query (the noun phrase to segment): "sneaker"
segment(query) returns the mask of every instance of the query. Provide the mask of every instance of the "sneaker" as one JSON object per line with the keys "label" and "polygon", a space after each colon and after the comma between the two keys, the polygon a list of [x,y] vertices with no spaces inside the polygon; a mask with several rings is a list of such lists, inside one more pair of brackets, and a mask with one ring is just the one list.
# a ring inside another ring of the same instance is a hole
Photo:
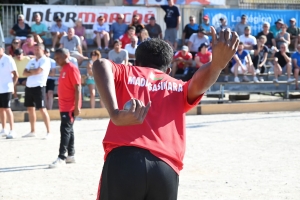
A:
{"label": "sneaker", "polygon": [[256,74],[260,74],[260,69],[256,69],[255,73],[256,71]]}
{"label": "sneaker", "polygon": [[14,139],[18,136],[17,135],[12,129],[6,137],[6,139]]}
{"label": "sneaker", "polygon": [[76,163],[75,158],[74,156],[69,156],[66,158],[66,162],[67,164]]}
{"label": "sneaker", "polygon": [[240,81],[238,77],[235,77],[234,80],[234,82],[239,83]]}
{"label": "sneaker", "polygon": [[279,83],[278,79],[274,78],[276,79],[273,79],[273,83]]}
{"label": "sneaker", "polygon": [[49,50],[52,52],[56,51],[55,50],[53,47]]}
{"label": "sneaker", "polygon": [[253,77],[253,81],[256,83],[260,82],[259,81],[257,77],[255,77],[257,76]]}
{"label": "sneaker", "polygon": [[15,99],[14,100],[14,104],[17,106],[19,106],[20,103],[18,98],[17,98]]}
{"label": "sneaker", "polygon": [[295,81],[295,79],[294,78],[290,78],[286,81],[289,83],[291,83]]}
{"label": "sneaker", "polygon": [[52,134],[48,133],[47,133],[45,137],[42,139],[47,140],[48,140],[52,138]]}
{"label": "sneaker", "polygon": [[261,77],[259,78],[260,82],[264,82],[264,81],[263,77]]}
{"label": "sneaker", "polygon": [[101,51],[102,51],[102,47],[98,47],[98,50]]}
{"label": "sneaker", "polygon": [[250,82],[249,78],[246,76],[243,77],[243,82]]}
{"label": "sneaker", "polygon": [[25,135],[21,137],[24,137],[22,138],[31,137],[36,137],[36,134],[32,132],[29,133]]}
{"label": "sneaker", "polygon": [[107,52],[109,51],[109,48],[107,47],[106,46],[104,50]]}
{"label": "sneaker", "polygon": [[57,158],[57,160],[53,162],[53,163],[49,165],[49,168],[56,168],[65,166],[66,164],[65,160],[63,160],[59,158]]}
{"label": "sneaker", "polygon": [[229,78],[227,74],[224,78],[224,82],[228,82]]}
{"label": "sneaker", "polygon": [[7,131],[4,129],[2,129],[0,133],[0,136],[5,137],[8,135]]}

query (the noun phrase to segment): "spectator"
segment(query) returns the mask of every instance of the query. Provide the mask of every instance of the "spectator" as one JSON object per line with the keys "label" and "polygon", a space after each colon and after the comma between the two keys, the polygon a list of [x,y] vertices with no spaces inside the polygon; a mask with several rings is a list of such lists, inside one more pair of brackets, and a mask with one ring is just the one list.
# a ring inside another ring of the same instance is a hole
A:
{"label": "spectator", "polygon": [[23,51],[20,47],[19,49],[16,49],[14,53],[14,61],[16,65],[16,66],[19,76],[17,83],[14,86],[14,101],[16,105],[19,105],[19,100],[17,94],[17,85],[21,85],[25,86],[26,84],[26,80],[27,80],[26,76],[23,75],[23,72],[30,60],[31,59],[27,56],[24,56]]}
{"label": "spectator", "polygon": [[292,60],[294,72],[295,82],[295,89],[298,90],[299,90],[298,80],[300,67],[300,44],[297,45],[297,50],[292,56]]}
{"label": "spectator", "polygon": [[80,17],[77,21],[76,19],[74,30],[75,31],[75,35],[77,35],[80,39],[82,47],[85,50],[87,50],[87,43],[85,37],[86,33],[86,29],[85,28],[82,24],[82,20]]}
{"label": "spectator", "polygon": [[152,16],[151,18],[150,16],[149,24],[148,24],[144,27],[146,28],[148,32],[150,37],[153,38],[158,38],[162,39],[162,31],[160,25],[157,24],[155,19],[156,18]]}
{"label": "spectator", "polygon": [[197,33],[192,34],[190,38],[188,43],[188,47],[190,51],[194,58],[195,56],[195,55],[198,51],[199,46],[203,43],[207,43],[208,44],[210,43],[209,40],[208,36],[205,35],[205,30],[200,28]]}
{"label": "spectator", "polygon": [[[267,60],[269,49],[265,44],[267,40],[266,36],[262,35],[261,35],[257,41],[257,45],[254,45],[253,48],[254,51],[253,64],[257,74],[262,73],[260,74],[264,73],[265,69],[265,65]],[[260,76],[260,81],[262,82],[265,80],[261,77]]]}
{"label": "spectator", "polygon": [[208,51],[209,44],[207,43],[202,43],[198,49],[198,53],[195,56],[196,68],[199,68],[203,65],[211,61],[212,59],[212,53]]}
{"label": "spectator", "polygon": [[105,18],[103,16],[99,16],[97,19],[97,21],[93,26],[94,35],[94,39],[97,45],[99,50],[103,49],[102,48],[101,46],[101,42],[102,38],[104,41],[105,48],[106,52],[109,48],[108,49],[108,44],[110,39],[109,32],[109,27],[108,23],[105,23]]}
{"label": "spectator", "polygon": [[219,34],[220,31],[227,28],[231,28],[227,25],[227,20],[224,18],[222,17],[219,19],[221,24],[216,30],[217,33]]}
{"label": "spectator", "polygon": [[65,50],[63,51],[67,53],[67,57],[72,64],[73,64],[78,68],[79,67],[78,62],[76,58],[71,56],[69,50],[64,48],[63,50]]}
{"label": "spectator", "polygon": [[287,33],[287,25],[285,24],[283,24],[281,30],[281,32],[277,34],[277,36],[275,37],[277,48],[279,49],[282,43],[286,43],[288,46],[290,43],[290,35],[291,34]]}
{"label": "spectator", "polygon": [[279,51],[275,53],[274,58],[274,78],[273,82],[276,83],[278,83],[278,76],[282,74],[283,73],[287,72],[288,79],[287,82],[290,83],[296,80],[290,77],[292,70],[291,60],[291,56],[289,52],[288,51],[288,47],[286,43],[282,43]]}
{"label": "spectator", "polygon": [[22,45],[22,49],[23,49],[25,55],[30,56],[28,57],[33,58],[35,57],[34,55],[34,51],[36,42],[34,40],[34,36],[31,34],[27,35],[27,37],[26,42]]}
{"label": "spectator", "polygon": [[50,135],[50,119],[46,108],[44,103],[45,95],[45,88],[47,80],[50,70],[51,66],[50,61],[44,54],[45,48],[43,44],[36,44],[34,53],[35,53],[36,58],[30,60],[25,69],[23,75],[27,77],[25,92],[25,100],[24,104],[28,111],[29,119],[31,128],[31,132],[22,137],[35,137],[36,135],[35,129],[36,115],[35,109],[37,109],[41,112],[44,122],[46,126],[47,132],[45,139],[49,139]]}
{"label": "spectator", "polygon": [[130,44],[131,43],[131,39],[135,34],[135,27],[131,26],[129,27],[128,28],[127,33],[126,33],[121,36],[120,36],[119,40],[120,40],[122,44],[122,48],[124,49],[126,44]]}
{"label": "spectator", "polygon": [[238,74],[244,74],[243,79],[244,82],[248,82],[250,81],[246,75],[248,71],[249,72],[253,75],[253,81],[255,82],[259,82],[255,74],[255,72],[252,61],[250,55],[248,51],[244,50],[244,47],[243,42],[240,42],[238,46],[238,49],[236,53],[233,57],[232,61],[232,65],[233,65],[231,69],[232,73],[234,73],[234,82],[239,83],[240,81],[238,77]]}
{"label": "spectator", "polygon": [[39,13],[37,13],[34,15],[35,19],[35,25],[34,23],[31,27],[31,31],[34,37],[34,41],[37,43],[43,43],[43,41],[46,37],[46,34],[48,30],[46,25],[43,23],[41,23],[41,17]]}
{"label": "spectator", "polygon": [[19,16],[18,14],[18,20],[17,24],[14,25],[10,31],[10,34],[14,36],[15,36],[16,39],[20,39],[22,41],[26,40],[27,35],[31,33],[31,29],[29,25],[28,24],[24,22],[24,15],[20,14]]}
{"label": "spectator", "polygon": [[12,57],[16,56],[14,54],[15,50],[21,47],[21,40],[16,38],[15,37],[12,41],[11,45],[7,47],[7,54],[11,55]]}
{"label": "spectator", "polygon": [[192,63],[192,57],[193,57],[191,53],[189,53],[189,49],[188,46],[182,46],[182,48],[180,51],[176,52],[173,58],[172,69],[171,74],[173,78],[175,75],[176,74],[184,74],[186,68],[191,67]]}
{"label": "spectator", "polygon": [[294,50],[296,50],[299,42],[300,42],[300,28],[296,27],[296,20],[295,18],[291,18],[290,21],[290,27],[288,27],[287,31],[290,35],[291,44],[293,45]]}
{"label": "spectator", "polygon": [[143,24],[141,24],[140,20],[139,15],[135,14],[134,16],[133,14],[132,23],[129,25],[135,27],[136,32],[135,30],[135,32],[139,39],[141,30],[145,28]]}
{"label": "spectator", "polygon": [[284,24],[283,20],[282,19],[278,19],[275,23],[275,25],[273,25],[270,29],[270,30],[273,34],[276,39],[277,34],[280,32],[281,32],[282,25]]}
{"label": "spectator", "polygon": [[49,58],[50,60],[51,67],[50,70],[46,84],[46,91],[45,102],[47,110],[52,110],[53,106],[54,97],[55,83],[56,77],[55,79],[56,69],[56,61],[51,58],[50,57],[50,49],[46,48],[45,51],[45,56]]}
{"label": "spectator", "polygon": [[128,65],[128,60],[129,60],[128,56],[128,52],[124,49],[121,48],[122,44],[120,40],[115,40],[113,44],[113,48],[108,54],[108,59],[118,64],[121,64]]}
{"label": "spectator", "polygon": [[138,44],[137,46],[138,39],[137,36],[133,36],[131,39],[131,43],[126,45],[125,48],[125,49],[128,53],[129,57],[129,62],[133,65],[135,65],[135,52],[137,48]]}
{"label": "spectator", "polygon": [[266,44],[265,45],[269,48],[273,47],[272,46],[276,47],[276,42],[274,36],[274,34],[273,33],[269,31],[270,27],[270,24],[268,22],[264,22],[263,25],[263,30],[261,32],[260,31],[256,37],[258,40],[262,35],[266,36],[267,40]]}
{"label": "spectator", "polygon": [[212,40],[210,26],[211,26],[209,21],[209,17],[208,15],[204,15],[203,17],[203,21],[200,27],[201,28],[205,30],[205,34],[208,36],[210,41]]}
{"label": "spectator", "polygon": [[250,27],[247,23],[247,16],[243,14],[241,17],[241,21],[240,22],[236,24],[235,29],[235,30],[239,36],[243,35],[244,33],[244,31],[246,27]]}
{"label": "spectator", "polygon": [[140,33],[140,41],[137,43],[140,44],[140,43],[145,41],[151,39],[149,36],[148,31],[146,29],[142,29]]}
{"label": "spectator", "polygon": [[55,19],[56,23],[51,27],[52,43],[52,46],[51,51],[54,51],[55,46],[57,45],[62,37],[65,36],[68,31],[68,27],[63,24],[62,25],[62,20],[60,16],[57,16]]}
{"label": "spectator", "polygon": [[257,39],[253,36],[251,35],[251,31],[250,26],[246,26],[244,30],[244,34],[240,36],[240,41],[244,43],[243,44],[244,49],[248,50],[252,50],[253,46],[257,44]]}
{"label": "spectator", "polygon": [[111,25],[111,29],[110,31],[111,37],[109,38],[113,38],[113,42],[114,41],[124,34],[125,34],[128,28],[128,26],[124,21],[124,15],[122,14],[118,14],[117,17],[117,22],[116,22]]}
{"label": "spectator", "polygon": [[184,45],[187,45],[190,37],[193,33],[197,33],[198,29],[199,31],[199,26],[196,22],[196,20],[195,16],[190,16],[189,19],[190,23],[186,25],[183,31],[182,37],[182,41]]}
{"label": "spectator", "polygon": [[[4,53],[5,49],[4,44],[0,44],[0,73],[1,77],[0,82],[0,116],[2,127],[2,129],[0,133],[0,136],[6,136],[7,139],[12,139],[16,137],[16,133],[14,131],[14,116],[11,110],[10,105],[11,97],[14,90],[14,86],[17,82],[18,77],[18,73],[16,67],[16,66],[12,58]],[[6,125],[6,120],[7,118],[10,125],[10,131],[7,133],[6,129],[5,131]]]}
{"label": "spectator", "polygon": [[76,58],[78,62],[79,66],[80,66],[84,59],[88,59],[87,57],[83,56],[82,51],[81,45],[79,37],[75,35],[74,28],[70,28],[68,29],[68,33],[67,35],[62,37],[60,41],[60,48],[65,48],[69,50],[71,56]]}

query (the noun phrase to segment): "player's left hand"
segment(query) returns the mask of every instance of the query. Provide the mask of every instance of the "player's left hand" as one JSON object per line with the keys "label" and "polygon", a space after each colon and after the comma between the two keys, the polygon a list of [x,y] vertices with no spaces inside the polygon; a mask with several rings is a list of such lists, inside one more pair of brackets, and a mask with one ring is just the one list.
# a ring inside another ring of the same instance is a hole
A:
{"label": "player's left hand", "polygon": [[80,108],[76,108],[75,107],[74,114],[75,117],[79,115],[81,111],[80,112]]}

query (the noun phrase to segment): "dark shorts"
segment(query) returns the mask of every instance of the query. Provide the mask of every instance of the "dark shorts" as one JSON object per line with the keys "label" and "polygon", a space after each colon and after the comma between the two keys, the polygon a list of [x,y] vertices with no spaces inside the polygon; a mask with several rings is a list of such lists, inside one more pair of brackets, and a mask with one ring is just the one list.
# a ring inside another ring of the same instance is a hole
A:
{"label": "dark shorts", "polygon": [[[27,79],[28,78],[18,78],[18,83],[16,84],[22,85],[25,80],[26,83]],[[25,84],[25,83],[24,82],[24,84]]]}
{"label": "dark shorts", "polygon": [[51,79],[47,79],[46,88],[46,94],[49,90],[54,91],[55,87],[55,80]]}
{"label": "dark shorts", "polygon": [[37,109],[44,108],[45,106],[45,101],[44,103],[45,95],[45,87],[36,87],[30,88],[26,87],[25,90],[25,99],[24,106],[27,107],[35,107]]}
{"label": "dark shorts", "polygon": [[165,35],[164,40],[169,41],[173,44],[177,41],[177,34],[178,30],[175,28],[167,28],[165,31]]}
{"label": "dark shorts", "polygon": [[11,107],[11,103],[12,93],[1,93],[0,96],[0,108],[9,108]]}
{"label": "dark shorts", "polygon": [[152,200],[156,199],[163,200],[176,200],[178,191],[179,177],[177,173],[167,164],[152,154],[147,150],[135,147],[127,147],[118,147],[110,152],[104,164],[98,191],[97,200],[134,200],[132,199]]}

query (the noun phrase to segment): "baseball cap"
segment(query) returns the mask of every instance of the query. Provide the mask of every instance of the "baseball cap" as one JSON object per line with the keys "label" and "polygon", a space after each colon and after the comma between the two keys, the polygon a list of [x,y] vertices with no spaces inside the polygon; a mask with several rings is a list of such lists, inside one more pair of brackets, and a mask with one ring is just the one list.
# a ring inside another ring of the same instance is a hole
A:
{"label": "baseball cap", "polygon": [[24,19],[24,15],[23,14],[19,14],[21,15],[18,15],[18,19]]}
{"label": "baseball cap", "polygon": [[23,54],[23,50],[20,48],[19,48],[15,50],[14,53],[15,55],[19,55]]}
{"label": "baseball cap", "polygon": [[225,19],[222,17],[218,20],[223,21]]}
{"label": "baseball cap", "polygon": [[61,17],[59,15],[55,17],[55,21],[57,21],[61,20]]}
{"label": "baseball cap", "polygon": [[250,26],[246,26],[244,29],[244,30],[248,29],[251,30],[251,27]]}
{"label": "baseball cap", "polygon": [[203,18],[203,19],[208,20],[209,18],[209,16],[208,15],[204,15]]}
{"label": "baseball cap", "polygon": [[205,42],[201,44],[199,48],[200,51],[205,45],[205,47],[209,47],[209,44]]}
{"label": "baseball cap", "polygon": [[201,27],[198,31],[198,33],[201,32],[201,33],[205,33],[205,30],[202,28]]}
{"label": "baseball cap", "polygon": [[291,18],[290,21],[292,21],[296,22],[296,19],[295,18]]}
{"label": "baseball cap", "polygon": [[247,16],[243,14],[241,17],[242,18],[247,18]]}
{"label": "baseball cap", "polygon": [[188,46],[184,46],[186,45],[182,46],[182,50],[185,51],[189,51],[189,50]]}
{"label": "baseball cap", "polygon": [[155,18],[156,17],[152,16],[151,15],[150,20],[155,20]]}
{"label": "baseball cap", "polygon": [[283,20],[282,19],[278,19],[275,23],[275,24],[279,23],[284,24]]}
{"label": "baseball cap", "polygon": [[29,34],[25,37],[30,38],[32,38],[35,37],[31,34]]}

